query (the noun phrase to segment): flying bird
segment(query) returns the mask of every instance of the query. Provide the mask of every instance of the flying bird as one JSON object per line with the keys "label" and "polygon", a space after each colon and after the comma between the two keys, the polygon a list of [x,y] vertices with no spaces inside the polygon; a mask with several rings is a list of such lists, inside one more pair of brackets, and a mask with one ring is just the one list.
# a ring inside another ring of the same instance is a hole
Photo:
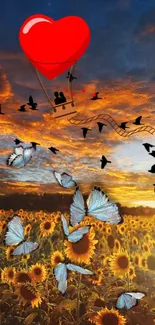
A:
{"label": "flying bird", "polygon": [[148,143],[143,143],[143,145],[148,152],[150,152],[150,148],[155,147],[155,146]]}
{"label": "flying bird", "polygon": [[93,96],[93,97],[89,99],[94,100],[103,99],[98,97],[99,92],[96,92]]}
{"label": "flying bird", "polygon": [[69,82],[71,82],[75,79],[79,79],[78,78],[73,76],[70,72],[68,72],[67,77],[69,80]]}
{"label": "flying bird", "polygon": [[38,104],[36,103],[34,103],[33,98],[30,94],[29,99],[29,103],[27,103],[30,107],[31,110],[37,110],[37,108],[36,108]]}
{"label": "flying bird", "polygon": [[51,147],[47,149],[49,149],[49,150],[55,154],[56,154],[57,150],[58,152],[59,150],[53,147]]}
{"label": "flying bird", "polygon": [[105,156],[102,156],[102,159],[100,160],[101,162],[101,169],[105,169],[103,168],[105,167],[107,163],[111,163],[111,161],[108,161]]}
{"label": "flying bird", "polygon": [[8,167],[20,168],[25,166],[31,159],[33,155],[33,154],[36,150],[36,146],[39,145],[39,144],[35,142],[31,142],[31,146],[29,147],[23,148],[23,146],[16,147],[14,150],[14,154],[13,152],[8,158],[6,162]]}
{"label": "flying bird", "polygon": [[129,122],[122,122],[120,126],[118,126],[124,130],[126,130],[126,128],[130,128],[125,125]]}
{"label": "flying bird", "polygon": [[86,138],[87,132],[92,130],[88,128],[81,128],[83,131],[83,137]]}
{"label": "flying bird", "polygon": [[25,106],[27,105],[25,104],[23,105],[21,105],[19,110],[18,111],[22,112],[26,112]]}
{"label": "flying bird", "polygon": [[68,173],[63,173],[61,174],[55,171],[54,170],[53,174],[58,183],[63,187],[68,188],[70,188],[78,185],[76,183],[72,178],[73,177],[67,174]]}
{"label": "flying bird", "polygon": [[142,116],[140,116],[136,118],[135,121],[134,123],[133,121],[133,124],[138,125],[145,125],[141,123]]}
{"label": "flying bird", "polygon": [[6,232],[5,239],[5,244],[9,246],[17,246],[13,251],[11,255],[15,256],[17,255],[28,254],[35,250],[39,247],[39,243],[35,242],[26,241],[24,237],[24,229],[20,217],[16,216],[14,216],[12,220],[8,223],[8,231]]}
{"label": "flying bird", "polygon": [[106,124],[99,122],[97,122],[97,123],[99,130],[100,134],[102,132],[103,126],[108,126]]}
{"label": "flying bird", "polygon": [[150,168],[152,169],[148,170],[148,172],[153,173],[155,173],[155,164]]}
{"label": "flying bird", "polygon": [[20,145],[18,144],[22,143],[24,142],[18,139],[15,139],[14,141],[16,145]]}
{"label": "flying bird", "polygon": [[155,158],[155,151],[152,151],[152,152],[148,154]]}
{"label": "flying bird", "polygon": [[0,115],[4,115],[3,111],[2,113],[1,103],[0,105]]}

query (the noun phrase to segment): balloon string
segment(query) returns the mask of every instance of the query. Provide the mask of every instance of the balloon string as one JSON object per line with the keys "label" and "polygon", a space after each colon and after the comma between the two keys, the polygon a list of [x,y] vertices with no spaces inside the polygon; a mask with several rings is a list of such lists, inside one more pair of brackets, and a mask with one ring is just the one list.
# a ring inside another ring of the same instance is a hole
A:
{"label": "balloon string", "polygon": [[73,117],[73,118],[67,120],[72,124],[77,125],[83,124],[87,124],[93,121],[98,120],[100,121],[103,120],[109,123],[112,128],[121,136],[124,137],[128,137],[140,132],[147,132],[151,134],[152,136],[155,132],[155,128],[154,128],[150,126],[143,126],[135,129],[131,131],[122,130],[118,125],[114,119],[113,118],[113,117],[107,114],[99,114],[101,115],[96,115],[90,118],[84,119],[78,119]]}
{"label": "balloon string", "polygon": [[55,111],[56,111],[54,107],[53,108],[53,104],[44,86],[42,80],[41,82],[41,78],[40,78],[38,70],[35,68],[36,75],[42,89],[47,99],[51,105],[51,106],[54,112]]}

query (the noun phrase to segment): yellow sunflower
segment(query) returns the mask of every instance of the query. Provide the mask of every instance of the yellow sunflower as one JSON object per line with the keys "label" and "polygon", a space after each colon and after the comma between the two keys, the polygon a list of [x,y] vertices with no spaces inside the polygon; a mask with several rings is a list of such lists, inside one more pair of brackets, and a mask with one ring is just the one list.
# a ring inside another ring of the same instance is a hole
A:
{"label": "yellow sunflower", "polygon": [[14,281],[15,276],[16,272],[15,268],[13,267],[6,267],[2,270],[1,275],[1,281],[4,283],[13,283]]}
{"label": "yellow sunflower", "polygon": [[41,232],[41,236],[44,237],[50,235],[52,232],[53,234],[53,232],[55,228],[55,224],[54,222],[50,220],[46,220],[46,221],[41,222],[40,227]]}
{"label": "yellow sunflower", "polygon": [[108,235],[107,238],[107,243],[109,248],[112,249],[114,248],[115,243],[113,235]]}
{"label": "yellow sunflower", "polygon": [[32,279],[30,273],[29,273],[25,270],[21,270],[17,272],[14,278],[14,283],[16,284],[20,284],[28,282],[32,282]]}
{"label": "yellow sunflower", "polygon": [[149,270],[154,271],[155,271],[155,255],[152,255],[152,254],[148,256],[147,259],[147,266]]}
{"label": "yellow sunflower", "polygon": [[130,266],[128,274],[129,275],[129,279],[133,280],[136,276],[135,270],[133,266]]}
{"label": "yellow sunflower", "polygon": [[31,224],[27,224],[24,229],[24,234],[25,236],[30,234],[32,228]]}
{"label": "yellow sunflower", "polygon": [[94,253],[95,249],[95,245],[97,244],[98,240],[94,240],[95,234],[92,228],[89,233],[85,234],[81,240],[76,243],[72,243],[68,241],[65,241],[64,245],[66,246],[65,252],[68,258],[72,261],[78,263],[84,263],[89,264],[90,262],[90,260]]}
{"label": "yellow sunflower", "polygon": [[125,233],[126,229],[125,225],[120,225],[122,226],[118,226],[118,232],[122,235]]}
{"label": "yellow sunflower", "polygon": [[0,223],[0,233],[1,233],[5,230],[7,226],[7,222],[3,220],[1,220]]}
{"label": "yellow sunflower", "polygon": [[114,254],[110,259],[110,266],[111,270],[114,274],[114,275],[118,276],[122,278],[123,277],[128,273],[130,266],[130,261],[129,256],[127,251],[121,251],[119,252]]}
{"label": "yellow sunflower", "polygon": [[30,274],[35,282],[41,282],[45,280],[47,275],[46,269],[45,266],[39,263],[35,263],[37,264],[31,266],[30,273]]}
{"label": "yellow sunflower", "polygon": [[58,264],[62,262],[63,262],[64,258],[61,252],[57,250],[57,251],[54,252],[51,257],[51,263],[54,268],[57,264]]}
{"label": "yellow sunflower", "polygon": [[10,261],[15,259],[15,256],[11,255],[13,252],[15,248],[10,246],[10,247],[7,248],[5,252],[7,261]]}
{"label": "yellow sunflower", "polygon": [[137,246],[139,242],[137,237],[135,235],[132,239],[132,244],[135,246]]}
{"label": "yellow sunflower", "polygon": [[113,309],[109,310],[108,308],[103,308],[102,310],[98,312],[96,317],[94,319],[96,325],[125,325],[126,323],[126,318],[125,320],[124,316],[120,315],[118,311]]}
{"label": "yellow sunflower", "polygon": [[141,257],[141,267],[143,270],[147,270],[147,261],[145,257]]}
{"label": "yellow sunflower", "polygon": [[29,258],[30,260],[30,254],[25,254],[23,255],[22,256],[22,262],[26,263]]}
{"label": "yellow sunflower", "polygon": [[111,226],[109,225],[107,226],[106,227],[106,233],[110,235],[112,231]]}
{"label": "yellow sunflower", "polygon": [[61,214],[60,213],[56,213],[56,215],[54,217],[54,222],[57,223],[61,222]]}
{"label": "yellow sunflower", "polygon": [[115,239],[114,244],[114,251],[116,251],[116,252],[121,250],[121,244],[119,240],[117,239]]}
{"label": "yellow sunflower", "polygon": [[41,303],[41,299],[40,294],[31,284],[25,283],[23,284],[22,284],[17,288],[16,293],[19,297],[20,298],[20,302],[24,305],[28,302],[29,303],[31,303],[32,308],[37,307]]}
{"label": "yellow sunflower", "polygon": [[135,266],[140,267],[141,263],[141,256],[137,253],[133,255],[132,258],[133,262]]}
{"label": "yellow sunflower", "polygon": [[149,256],[150,252],[150,249],[148,244],[147,243],[143,243],[142,246],[142,250],[146,253],[144,254],[148,254]]}
{"label": "yellow sunflower", "polygon": [[105,266],[109,266],[110,258],[110,256],[106,256],[103,261],[103,265]]}

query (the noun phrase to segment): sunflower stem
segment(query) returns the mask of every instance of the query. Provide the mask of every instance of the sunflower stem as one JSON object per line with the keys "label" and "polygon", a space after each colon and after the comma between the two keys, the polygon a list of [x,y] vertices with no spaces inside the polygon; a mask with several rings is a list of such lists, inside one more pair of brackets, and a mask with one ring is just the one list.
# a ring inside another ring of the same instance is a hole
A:
{"label": "sunflower stem", "polygon": [[82,274],[79,274],[78,276],[77,291],[77,324],[79,321],[79,312],[80,298],[80,287],[82,276]]}

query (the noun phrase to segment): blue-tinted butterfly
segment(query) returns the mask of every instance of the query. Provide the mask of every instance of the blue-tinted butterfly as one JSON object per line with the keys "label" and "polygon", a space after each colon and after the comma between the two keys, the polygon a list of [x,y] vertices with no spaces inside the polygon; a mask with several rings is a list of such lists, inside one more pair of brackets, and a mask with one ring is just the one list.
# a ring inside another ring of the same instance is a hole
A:
{"label": "blue-tinted butterfly", "polygon": [[109,200],[107,196],[98,188],[94,187],[87,200],[87,207],[89,208],[85,208],[85,205],[83,197],[79,188],[77,188],[73,198],[73,202],[70,207],[70,214],[71,216],[70,221],[72,226],[74,226],[81,222],[85,215],[91,215],[96,218],[102,221],[113,224],[117,224],[121,222],[121,218],[119,214],[118,208],[116,204],[112,204]]}
{"label": "blue-tinted butterfly", "polygon": [[85,269],[79,266],[72,264],[59,263],[54,269],[54,273],[55,277],[58,282],[58,289],[63,295],[66,292],[67,288],[67,270],[74,271],[72,272],[77,272],[86,275],[92,275],[93,273],[93,272],[87,269]]}
{"label": "blue-tinted butterfly", "polygon": [[77,186],[76,182],[72,180],[72,176],[68,175],[67,173],[63,173],[61,174],[55,171],[53,173],[55,178],[57,181],[62,187],[69,188],[76,186]]}
{"label": "blue-tinted butterfly", "polygon": [[22,225],[21,219],[17,216],[14,216],[12,220],[8,223],[8,230],[5,236],[5,244],[7,245],[11,245],[15,246],[18,245],[18,247],[13,250],[12,255],[17,255],[28,254],[35,250],[39,247],[39,244],[35,242],[25,241],[24,240],[24,229]]}
{"label": "blue-tinted butterfly", "polygon": [[70,234],[68,226],[67,221],[63,214],[62,213],[61,218],[64,232],[67,237],[68,241],[75,243],[79,241],[81,238],[82,240],[83,235],[89,232],[90,228],[90,226],[86,226],[80,227],[80,228],[76,230],[71,233]]}
{"label": "blue-tinted butterfly", "polygon": [[125,308],[128,309],[128,310],[137,305],[138,301],[138,300],[142,299],[145,295],[144,293],[135,292],[137,293],[131,292],[126,292],[128,293],[121,294],[117,301],[116,306],[116,308],[121,309]]}
{"label": "blue-tinted butterfly", "polygon": [[8,166],[16,168],[20,168],[25,166],[31,159],[33,154],[36,149],[36,145],[40,145],[34,142],[31,142],[32,145],[29,147],[24,148],[23,146],[19,146],[14,149],[14,153],[9,156],[6,163],[7,163]]}

